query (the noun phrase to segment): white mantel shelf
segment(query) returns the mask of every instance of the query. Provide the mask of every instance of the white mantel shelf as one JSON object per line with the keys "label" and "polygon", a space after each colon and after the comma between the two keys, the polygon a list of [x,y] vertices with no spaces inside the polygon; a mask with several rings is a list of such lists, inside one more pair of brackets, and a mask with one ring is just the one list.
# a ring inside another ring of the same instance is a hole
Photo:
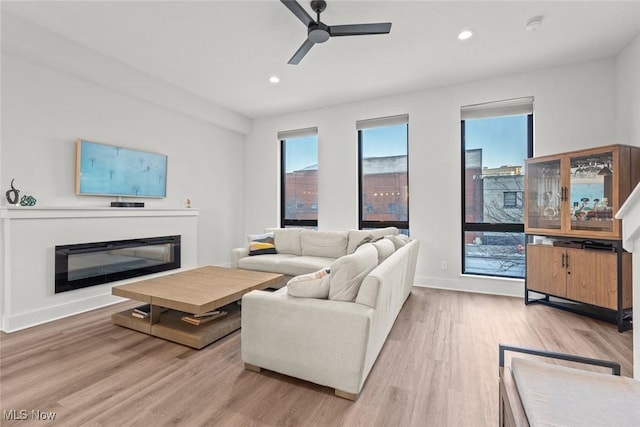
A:
{"label": "white mantel shelf", "polygon": [[124,208],[102,207],[36,207],[6,206],[0,208],[0,218],[5,219],[37,219],[60,218],[98,218],[121,217],[158,217],[181,216],[199,216],[199,209],[187,208],[171,209],[149,208]]}

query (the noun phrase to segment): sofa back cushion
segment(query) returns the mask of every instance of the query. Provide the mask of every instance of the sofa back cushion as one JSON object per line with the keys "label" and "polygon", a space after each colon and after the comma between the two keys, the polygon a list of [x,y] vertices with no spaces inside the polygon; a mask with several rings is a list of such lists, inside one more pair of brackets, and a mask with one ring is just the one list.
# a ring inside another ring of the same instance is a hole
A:
{"label": "sofa back cushion", "polygon": [[357,295],[361,284],[367,274],[377,266],[378,254],[376,248],[371,244],[365,244],[359,248],[355,253],[341,257],[334,262],[331,267],[329,295],[329,299],[341,301],[354,301]]}
{"label": "sofa back cushion", "polygon": [[399,234],[397,235],[393,235],[385,236],[385,238],[391,241],[394,245],[396,250],[402,247],[408,243],[410,242],[410,240],[408,236],[403,234]]}
{"label": "sofa back cushion", "polygon": [[301,231],[300,238],[302,255],[307,256],[315,256],[331,258],[339,258],[346,255],[347,247],[347,241],[348,235],[346,231],[318,231],[305,229]]}
{"label": "sofa back cushion", "polygon": [[375,237],[382,237],[390,235],[398,235],[400,230],[396,227],[387,227],[385,228],[381,228],[369,230],[370,233]]}
{"label": "sofa back cushion", "polygon": [[302,254],[300,237],[302,229],[298,228],[279,228],[274,230],[274,240],[276,251],[281,254],[301,255]]}
{"label": "sofa back cushion", "polygon": [[360,245],[367,242],[372,242],[379,238],[386,236],[394,235],[394,236],[399,234],[398,228],[394,227],[383,228],[368,230],[348,230],[348,237],[347,254],[353,254]]}
{"label": "sofa back cushion", "polygon": [[382,263],[386,259],[395,251],[395,247],[391,240],[387,239],[388,238],[383,238],[372,243],[376,249],[378,253],[378,264]]}
{"label": "sofa back cushion", "polygon": [[348,239],[347,254],[351,254],[354,253],[358,246],[365,240],[371,240],[373,237],[369,230],[348,230]]}

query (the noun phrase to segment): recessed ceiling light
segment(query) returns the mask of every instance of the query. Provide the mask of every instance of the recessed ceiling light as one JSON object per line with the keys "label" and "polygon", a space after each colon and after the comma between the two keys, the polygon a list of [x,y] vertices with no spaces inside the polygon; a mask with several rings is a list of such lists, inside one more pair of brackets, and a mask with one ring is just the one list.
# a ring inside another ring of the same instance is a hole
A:
{"label": "recessed ceiling light", "polygon": [[269,80],[272,84],[276,84],[280,82],[280,78],[274,75],[270,77]]}
{"label": "recessed ceiling light", "polygon": [[458,39],[461,40],[465,40],[469,39],[474,35],[474,31],[469,29],[470,30],[465,30],[461,31],[458,35]]}

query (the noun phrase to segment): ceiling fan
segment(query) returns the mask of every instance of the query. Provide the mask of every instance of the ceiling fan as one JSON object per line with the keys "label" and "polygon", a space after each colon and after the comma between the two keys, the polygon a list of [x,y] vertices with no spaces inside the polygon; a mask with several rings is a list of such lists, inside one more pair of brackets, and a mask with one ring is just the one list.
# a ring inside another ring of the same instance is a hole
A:
{"label": "ceiling fan", "polygon": [[297,65],[315,44],[325,42],[331,37],[360,35],[383,34],[389,34],[392,23],[379,23],[357,24],[328,26],[320,21],[320,13],[326,9],[326,1],[322,0],[311,0],[311,9],[317,13],[317,21],[313,19],[296,0],[280,0],[308,29],[308,36],[305,41],[287,63]]}

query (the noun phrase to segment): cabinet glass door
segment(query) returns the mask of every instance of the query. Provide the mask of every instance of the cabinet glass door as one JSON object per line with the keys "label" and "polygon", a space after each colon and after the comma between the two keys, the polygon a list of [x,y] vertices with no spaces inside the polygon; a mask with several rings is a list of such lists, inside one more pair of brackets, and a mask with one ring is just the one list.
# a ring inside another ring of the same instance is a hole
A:
{"label": "cabinet glass door", "polygon": [[608,232],[613,231],[614,222],[612,205],[613,201],[613,178],[615,174],[612,151],[584,156],[570,157],[569,200],[569,207],[571,211],[571,230],[582,230]]}
{"label": "cabinet glass door", "polygon": [[561,229],[561,161],[558,159],[550,161],[531,163],[528,164],[527,178],[528,182],[527,196],[528,204],[528,228],[555,229]]}

